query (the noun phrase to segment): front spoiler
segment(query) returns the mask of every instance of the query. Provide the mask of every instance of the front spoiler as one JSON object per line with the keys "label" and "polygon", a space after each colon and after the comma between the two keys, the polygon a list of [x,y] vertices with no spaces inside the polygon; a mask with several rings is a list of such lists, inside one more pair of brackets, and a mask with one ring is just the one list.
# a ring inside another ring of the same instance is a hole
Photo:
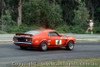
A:
{"label": "front spoiler", "polygon": [[32,45],[34,43],[28,42],[14,42],[14,44],[23,44],[28,45]]}

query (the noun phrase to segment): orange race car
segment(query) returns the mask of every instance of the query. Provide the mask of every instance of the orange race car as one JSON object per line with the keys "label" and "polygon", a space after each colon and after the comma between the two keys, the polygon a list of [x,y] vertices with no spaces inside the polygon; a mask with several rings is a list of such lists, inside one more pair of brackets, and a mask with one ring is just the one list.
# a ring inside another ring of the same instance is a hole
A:
{"label": "orange race car", "polygon": [[75,47],[74,46],[76,39],[73,37],[66,36],[58,34],[55,30],[32,30],[27,32],[26,32],[23,34],[16,34],[13,39],[14,40],[14,44],[18,46],[20,46],[21,49],[26,49],[28,47],[36,47],[40,49],[41,50],[45,51],[48,49],[46,48],[59,47],[66,47],[66,49],[71,50]]}

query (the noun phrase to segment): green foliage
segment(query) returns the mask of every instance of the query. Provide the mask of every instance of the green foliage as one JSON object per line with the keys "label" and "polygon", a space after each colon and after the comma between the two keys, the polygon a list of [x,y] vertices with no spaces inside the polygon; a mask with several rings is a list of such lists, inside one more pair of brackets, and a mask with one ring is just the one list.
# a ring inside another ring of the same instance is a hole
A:
{"label": "green foliage", "polygon": [[2,31],[7,31],[9,33],[19,33],[23,32],[22,33],[29,30],[33,29],[37,29],[42,27],[47,28],[55,29],[60,32],[63,33],[85,33],[85,31],[88,25],[87,20],[88,22],[89,18],[94,18],[94,32],[96,33],[100,33],[100,4],[100,0],[55,0],[55,6],[54,4],[54,0],[22,0],[22,22],[23,24],[21,26],[17,27],[18,8],[18,4],[19,0],[0,0],[0,30],[3,30],[1,31],[0,32],[3,33],[1,32],[5,33]]}
{"label": "green foliage", "polygon": [[30,0],[30,1],[24,4],[23,7],[23,22],[26,24],[30,25],[34,24],[39,26],[53,28],[59,24],[62,23],[63,19],[62,18],[62,11],[59,5],[55,5],[51,4],[46,0]]}
{"label": "green foliage", "polygon": [[59,26],[56,28],[54,29],[61,33],[66,33],[70,32],[70,28],[69,30],[70,27],[66,25],[62,25],[64,26]]}
{"label": "green foliage", "polygon": [[84,34],[85,33],[85,29],[83,29],[80,25],[78,26],[72,26],[70,27],[71,33]]}
{"label": "green foliage", "polygon": [[100,33],[100,25],[99,27],[95,27],[94,29],[94,33]]}
{"label": "green foliage", "polygon": [[6,34],[8,33],[4,31],[0,31],[0,34]]}
{"label": "green foliage", "polygon": [[72,25],[72,21],[74,16],[74,10],[75,10],[77,6],[77,2],[74,0],[56,0],[57,3],[61,6],[63,15],[63,20],[65,21],[67,25]]}
{"label": "green foliage", "polygon": [[85,33],[85,29],[84,29],[80,26],[74,26],[76,27],[72,26],[62,25],[64,26],[60,26],[54,29],[61,33],[75,33],[80,34],[78,33],[82,34]]}
{"label": "green foliage", "polygon": [[5,12],[5,15],[2,16],[0,20],[1,30],[5,31],[8,27],[15,24],[15,22],[13,21],[9,11],[7,9]]}
{"label": "green foliage", "polygon": [[78,0],[79,4],[78,9],[73,12],[75,12],[75,16],[73,20],[73,25],[86,25],[89,18],[89,12],[85,6],[85,3],[80,0]]}
{"label": "green foliage", "polygon": [[18,27],[19,26],[13,26],[8,28],[6,32],[11,33],[23,33],[30,30],[41,29],[42,29],[44,28],[40,27],[33,25],[29,26],[24,24]]}

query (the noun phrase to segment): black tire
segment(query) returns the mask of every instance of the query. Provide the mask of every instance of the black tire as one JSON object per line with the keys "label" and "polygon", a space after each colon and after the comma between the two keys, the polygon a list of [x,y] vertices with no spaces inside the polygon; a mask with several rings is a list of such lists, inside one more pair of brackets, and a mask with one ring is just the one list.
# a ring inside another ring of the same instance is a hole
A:
{"label": "black tire", "polygon": [[21,47],[19,48],[24,50],[28,48],[26,47],[20,46]]}
{"label": "black tire", "polygon": [[41,42],[41,43],[39,47],[39,50],[46,51],[48,47],[47,44],[47,43],[48,42],[45,41]]}
{"label": "black tire", "polygon": [[69,41],[66,47],[67,50],[73,50],[74,49],[74,45],[73,41]]}

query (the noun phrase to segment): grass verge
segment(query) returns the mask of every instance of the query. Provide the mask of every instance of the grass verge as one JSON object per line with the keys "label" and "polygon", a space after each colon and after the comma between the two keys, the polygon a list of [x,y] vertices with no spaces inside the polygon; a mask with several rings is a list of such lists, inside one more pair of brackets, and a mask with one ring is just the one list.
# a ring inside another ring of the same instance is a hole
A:
{"label": "grass verge", "polygon": [[0,34],[6,34],[8,33],[4,31],[0,31]]}
{"label": "grass verge", "polygon": [[[100,67],[100,58],[95,58],[91,59],[78,59],[74,60],[62,61],[49,61],[45,62],[37,63],[32,62],[27,64],[26,62],[26,64],[22,64],[22,66],[20,63],[20,66],[18,64],[18,67],[95,67]],[[16,65],[15,67],[17,67]]]}
{"label": "grass verge", "polygon": [[0,44],[10,44],[14,42],[11,41],[0,41]]}

